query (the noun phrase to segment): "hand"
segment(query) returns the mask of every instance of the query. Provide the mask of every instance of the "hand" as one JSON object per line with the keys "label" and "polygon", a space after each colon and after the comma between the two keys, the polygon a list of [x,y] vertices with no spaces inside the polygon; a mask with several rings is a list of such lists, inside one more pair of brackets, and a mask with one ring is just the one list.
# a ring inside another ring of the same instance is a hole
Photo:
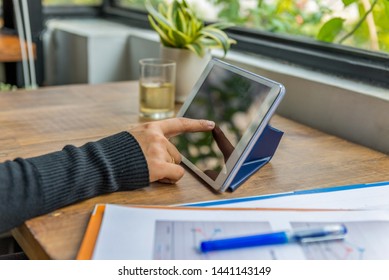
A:
{"label": "hand", "polygon": [[174,145],[167,139],[185,132],[190,132],[211,131],[215,126],[215,122],[204,120],[197,120],[185,118],[173,118],[170,119],[142,124],[134,128],[129,131],[135,138],[138,142],[145,156],[149,171],[149,178],[150,182],[158,181],[168,183],[175,183],[184,176],[184,168],[178,164],[181,162],[181,155]]}

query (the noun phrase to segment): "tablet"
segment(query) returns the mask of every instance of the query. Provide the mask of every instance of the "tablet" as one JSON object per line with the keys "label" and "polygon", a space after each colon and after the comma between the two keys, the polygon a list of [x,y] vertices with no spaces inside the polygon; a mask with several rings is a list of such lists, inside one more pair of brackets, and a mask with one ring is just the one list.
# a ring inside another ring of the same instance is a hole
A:
{"label": "tablet", "polygon": [[172,142],[182,154],[182,162],[210,186],[214,189],[221,192],[225,191],[229,186],[254,145],[265,128],[285,93],[284,86],[278,83],[217,59],[212,59],[209,63],[196,83],[188,97],[176,116],[197,119],[205,119],[214,121],[216,125],[215,129],[211,132],[184,133],[171,139]]}

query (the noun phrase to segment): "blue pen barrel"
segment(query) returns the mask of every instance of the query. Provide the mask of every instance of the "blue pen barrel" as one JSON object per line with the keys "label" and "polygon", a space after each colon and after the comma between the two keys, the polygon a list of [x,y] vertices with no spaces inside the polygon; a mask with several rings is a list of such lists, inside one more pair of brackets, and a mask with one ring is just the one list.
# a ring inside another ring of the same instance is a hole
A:
{"label": "blue pen barrel", "polygon": [[205,253],[212,251],[224,250],[250,247],[259,246],[289,243],[289,238],[287,232],[275,232],[272,233],[233,238],[214,240],[205,241],[201,242],[200,247],[201,251]]}

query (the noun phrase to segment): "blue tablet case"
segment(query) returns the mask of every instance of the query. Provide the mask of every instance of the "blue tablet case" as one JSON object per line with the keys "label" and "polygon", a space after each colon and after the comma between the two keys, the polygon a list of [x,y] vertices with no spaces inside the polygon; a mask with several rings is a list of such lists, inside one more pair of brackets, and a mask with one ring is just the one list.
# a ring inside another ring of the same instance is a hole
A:
{"label": "blue tablet case", "polygon": [[271,160],[275,152],[284,133],[280,130],[276,129],[269,125],[267,125],[246,159],[235,176],[228,189],[230,191],[234,191],[245,181],[252,175],[267,163]]}

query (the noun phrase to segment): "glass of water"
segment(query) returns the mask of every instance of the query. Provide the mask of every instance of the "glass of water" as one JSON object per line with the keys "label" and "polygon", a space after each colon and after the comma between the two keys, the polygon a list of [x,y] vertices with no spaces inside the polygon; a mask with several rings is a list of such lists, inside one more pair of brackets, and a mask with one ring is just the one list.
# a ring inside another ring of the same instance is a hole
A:
{"label": "glass of water", "polygon": [[146,58],[139,61],[140,67],[140,75],[139,79],[140,93],[140,116],[144,118],[153,119],[163,119],[173,117],[175,112],[175,94],[176,72],[176,61],[156,58]]}

